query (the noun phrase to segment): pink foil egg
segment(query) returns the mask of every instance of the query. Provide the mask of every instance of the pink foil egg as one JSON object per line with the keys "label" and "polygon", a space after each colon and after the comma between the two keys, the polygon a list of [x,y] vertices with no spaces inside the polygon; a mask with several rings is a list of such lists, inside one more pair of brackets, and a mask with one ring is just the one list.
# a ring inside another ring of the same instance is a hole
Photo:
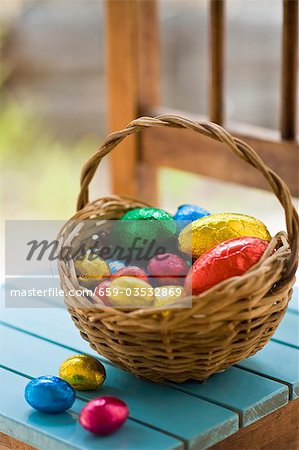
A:
{"label": "pink foil egg", "polygon": [[166,253],[155,256],[151,259],[148,266],[148,272],[150,276],[157,284],[162,285],[180,285],[184,284],[184,280],[189,268],[185,260],[175,254],[170,253]]}
{"label": "pink foil egg", "polygon": [[125,402],[116,397],[108,396],[101,397],[98,397],[88,402],[80,412],[79,421],[83,428],[95,434],[102,435],[108,435],[114,432],[122,426],[128,418],[129,410]]}
{"label": "pink foil egg", "polygon": [[101,304],[102,303],[107,306],[111,306],[111,304],[107,296],[107,289],[110,285],[111,284],[111,280],[105,280],[97,285],[95,292],[95,297],[93,303],[97,304]]}

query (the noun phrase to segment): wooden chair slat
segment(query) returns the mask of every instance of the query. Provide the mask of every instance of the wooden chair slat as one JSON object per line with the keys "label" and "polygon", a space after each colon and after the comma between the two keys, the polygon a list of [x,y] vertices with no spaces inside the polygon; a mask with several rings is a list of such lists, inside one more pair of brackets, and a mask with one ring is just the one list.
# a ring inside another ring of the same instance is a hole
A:
{"label": "wooden chair slat", "polygon": [[[107,17],[107,76],[109,80],[108,91],[108,127],[109,131],[114,131],[120,129],[138,115],[136,98],[137,74],[137,40],[132,38],[134,34],[133,30],[137,24],[137,9],[135,1],[122,0],[106,1]],[[111,170],[114,175],[112,181],[112,190],[123,194],[134,195],[137,189],[136,180],[137,144],[137,140],[135,136],[131,136],[121,144],[121,146],[112,153],[110,159]]]}
{"label": "wooden chair slat", "polygon": [[281,102],[280,123],[281,135],[282,139],[295,139],[296,135],[297,115],[297,83],[298,61],[298,0],[283,0],[283,19],[282,42],[282,53],[281,76]]}
{"label": "wooden chair slat", "polygon": [[210,28],[209,32],[210,40],[210,75],[209,98],[209,111],[210,120],[219,124],[222,125],[224,121],[224,67],[225,27],[225,0],[220,1],[218,0],[210,0]]}
{"label": "wooden chair slat", "polygon": [[[195,447],[205,448],[225,438],[238,430],[238,415],[224,408],[166,386],[143,381],[126,372],[106,364],[107,378],[102,388],[96,392],[80,392],[80,398],[89,399],[101,395],[114,395],[119,396],[128,404],[130,411],[130,417],[138,421],[183,440],[188,441],[190,448]],[[32,377],[39,376],[43,374],[57,374],[62,361],[73,354],[74,352],[62,347],[11,328],[1,325],[1,338],[6,344],[6,352],[2,359],[3,366]]]}
{"label": "wooden chair slat", "polygon": [[[111,132],[122,128],[141,114],[141,110],[146,108],[150,105],[158,105],[160,101],[160,61],[159,54],[158,5],[155,0],[106,0],[107,14],[107,60],[108,92],[108,128]],[[137,191],[141,197],[150,199],[143,178],[151,181],[152,191],[156,189],[156,182],[155,171],[149,170],[145,167],[139,167],[139,151],[142,140],[141,136],[129,136],[110,156],[110,163],[112,174],[112,191],[125,195],[136,195]],[[155,195],[151,193],[151,200],[154,201]]]}
{"label": "wooden chair slat", "polygon": [[[200,174],[222,180],[263,189],[269,189],[267,184],[256,170],[237,158],[226,150],[222,144],[188,130],[183,131],[174,129],[158,128],[145,131],[142,136],[142,144],[140,158],[143,165],[157,168],[162,166],[174,168],[192,173]],[[262,159],[280,176],[285,180],[294,196],[299,196],[298,172],[299,150],[299,141],[281,141],[277,132],[253,126],[246,126],[231,122],[229,130],[235,137],[243,140],[254,148]],[[165,113],[176,114],[189,117],[193,120],[199,121],[207,119],[182,111],[161,108],[148,110],[145,115],[154,116]]]}
{"label": "wooden chair slat", "polygon": [[69,448],[87,450],[114,450],[118,449],[137,450],[143,449],[150,450],[154,448],[158,450],[179,450],[183,449],[182,443],[174,438],[135,422],[129,419],[123,427],[115,433],[102,439],[89,433],[80,426],[77,417],[85,402],[77,399],[70,411],[56,415],[48,415],[40,413],[31,409],[24,399],[24,391],[28,378],[4,369],[0,369],[0,389],[1,395],[0,418],[2,431],[39,449],[54,450],[71,450]]}

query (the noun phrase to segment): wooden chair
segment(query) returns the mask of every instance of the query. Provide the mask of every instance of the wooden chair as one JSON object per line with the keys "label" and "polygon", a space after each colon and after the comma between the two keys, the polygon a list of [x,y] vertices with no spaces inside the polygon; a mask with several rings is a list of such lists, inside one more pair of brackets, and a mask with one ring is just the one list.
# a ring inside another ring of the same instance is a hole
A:
{"label": "wooden chair", "polygon": [[[122,128],[133,119],[142,115],[156,116],[166,111],[160,104],[160,89],[158,11],[156,0],[107,0],[107,31],[109,130],[114,131]],[[168,130],[159,128],[146,131],[136,138],[131,137],[112,153],[111,162],[113,192],[140,197],[152,203],[157,203],[156,179],[157,167],[162,166],[176,168],[187,171],[260,188],[267,188],[259,174],[241,163],[218,143],[188,131]],[[296,138],[296,114],[298,27],[298,0],[283,0],[283,13],[281,75],[280,132],[242,124],[229,124],[229,131],[235,136],[247,141],[271,167],[288,183],[293,195],[299,196],[298,167],[299,144]],[[210,58],[209,115],[206,119],[225,126],[224,84],[225,10],[225,0],[210,0],[210,25],[209,30]],[[192,116],[187,112],[166,110],[167,112],[187,116]]]}

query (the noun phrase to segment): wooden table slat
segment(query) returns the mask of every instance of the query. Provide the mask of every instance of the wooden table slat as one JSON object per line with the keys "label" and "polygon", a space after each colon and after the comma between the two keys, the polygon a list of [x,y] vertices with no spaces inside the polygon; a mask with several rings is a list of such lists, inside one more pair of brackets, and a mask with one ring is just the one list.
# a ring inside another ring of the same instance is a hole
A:
{"label": "wooden table slat", "polygon": [[[225,438],[238,430],[238,414],[219,406],[181,392],[166,386],[143,381],[110,365],[106,365],[107,377],[105,384],[100,391],[90,393],[80,392],[80,398],[88,399],[100,395],[114,395],[118,396],[127,402],[131,413],[131,417],[162,431],[169,433],[189,442],[190,448],[198,446],[203,449]],[[60,363],[75,352],[3,325],[1,325],[1,340],[6,343],[6,351],[2,358],[4,366],[33,377],[45,374],[57,374]]]}
{"label": "wooden table slat", "polygon": [[130,420],[119,430],[112,435],[103,438],[95,436],[82,428],[78,422],[77,417],[84,404],[82,400],[76,400],[72,408],[67,412],[56,415],[43,414],[31,409],[24,399],[24,389],[29,379],[7,370],[0,369],[0,381],[1,403],[0,422],[2,431],[41,450],[68,450],[72,448],[88,450],[96,449],[101,450],[141,450],[150,450],[154,448],[158,450],[180,450],[184,447],[181,442],[169,436]]}
{"label": "wooden table slat", "polygon": [[238,367],[248,370],[253,372],[287,384],[290,390],[290,398],[295,399],[299,397],[299,351],[295,348],[272,341],[271,341],[260,351],[255,355],[237,364]]}
{"label": "wooden table slat", "polygon": [[272,340],[279,343],[293,347],[299,351],[299,315],[292,311],[287,311],[283,319],[279,325]]}
{"label": "wooden table slat", "polygon": [[223,373],[217,374],[208,379],[205,383],[187,382],[181,385],[176,385],[177,388],[187,392],[217,403],[234,410],[240,414],[241,427],[245,427],[280,408],[288,403],[289,392],[287,386],[269,379],[263,377],[240,369],[235,367],[231,367]]}
{"label": "wooden table slat", "polygon": [[288,307],[288,310],[293,312],[299,314],[299,291],[298,287],[294,287],[293,291],[293,295]]}

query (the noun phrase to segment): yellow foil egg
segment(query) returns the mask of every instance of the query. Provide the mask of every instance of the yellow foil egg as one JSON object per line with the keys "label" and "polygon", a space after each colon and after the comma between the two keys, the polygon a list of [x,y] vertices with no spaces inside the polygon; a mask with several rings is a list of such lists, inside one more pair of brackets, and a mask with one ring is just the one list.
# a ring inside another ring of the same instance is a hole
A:
{"label": "yellow foil egg", "polygon": [[66,359],[61,365],[59,371],[59,377],[68,382],[74,389],[82,391],[89,390],[96,390],[100,388],[104,382],[106,377],[106,373],[105,368],[97,359],[87,355],[77,354],[79,355],[74,355]]}
{"label": "yellow foil egg", "polygon": [[248,215],[233,213],[222,213],[206,216],[191,223],[183,229],[179,236],[179,244],[180,250],[184,252],[192,255],[193,259],[199,257],[204,253],[222,242],[231,239],[245,236],[250,237],[254,237],[270,241],[271,236],[267,228],[260,220]]}
{"label": "yellow foil egg", "polygon": [[90,287],[97,284],[110,275],[110,269],[108,263],[104,260],[100,258],[95,254],[88,254],[79,258],[75,261],[75,265],[76,271],[79,281],[83,286]]}
{"label": "yellow foil egg", "polygon": [[107,297],[109,301],[113,306],[118,307],[127,307],[138,308],[147,307],[152,305],[154,300],[154,288],[150,284],[143,280],[135,277],[123,276],[114,279],[109,286],[109,291],[107,291]]}
{"label": "yellow foil egg", "polygon": [[170,286],[164,286],[158,287],[154,289],[155,298],[154,302],[154,306],[161,307],[174,303],[180,300],[185,297],[185,291],[183,287],[179,286],[174,286],[168,285]]}

